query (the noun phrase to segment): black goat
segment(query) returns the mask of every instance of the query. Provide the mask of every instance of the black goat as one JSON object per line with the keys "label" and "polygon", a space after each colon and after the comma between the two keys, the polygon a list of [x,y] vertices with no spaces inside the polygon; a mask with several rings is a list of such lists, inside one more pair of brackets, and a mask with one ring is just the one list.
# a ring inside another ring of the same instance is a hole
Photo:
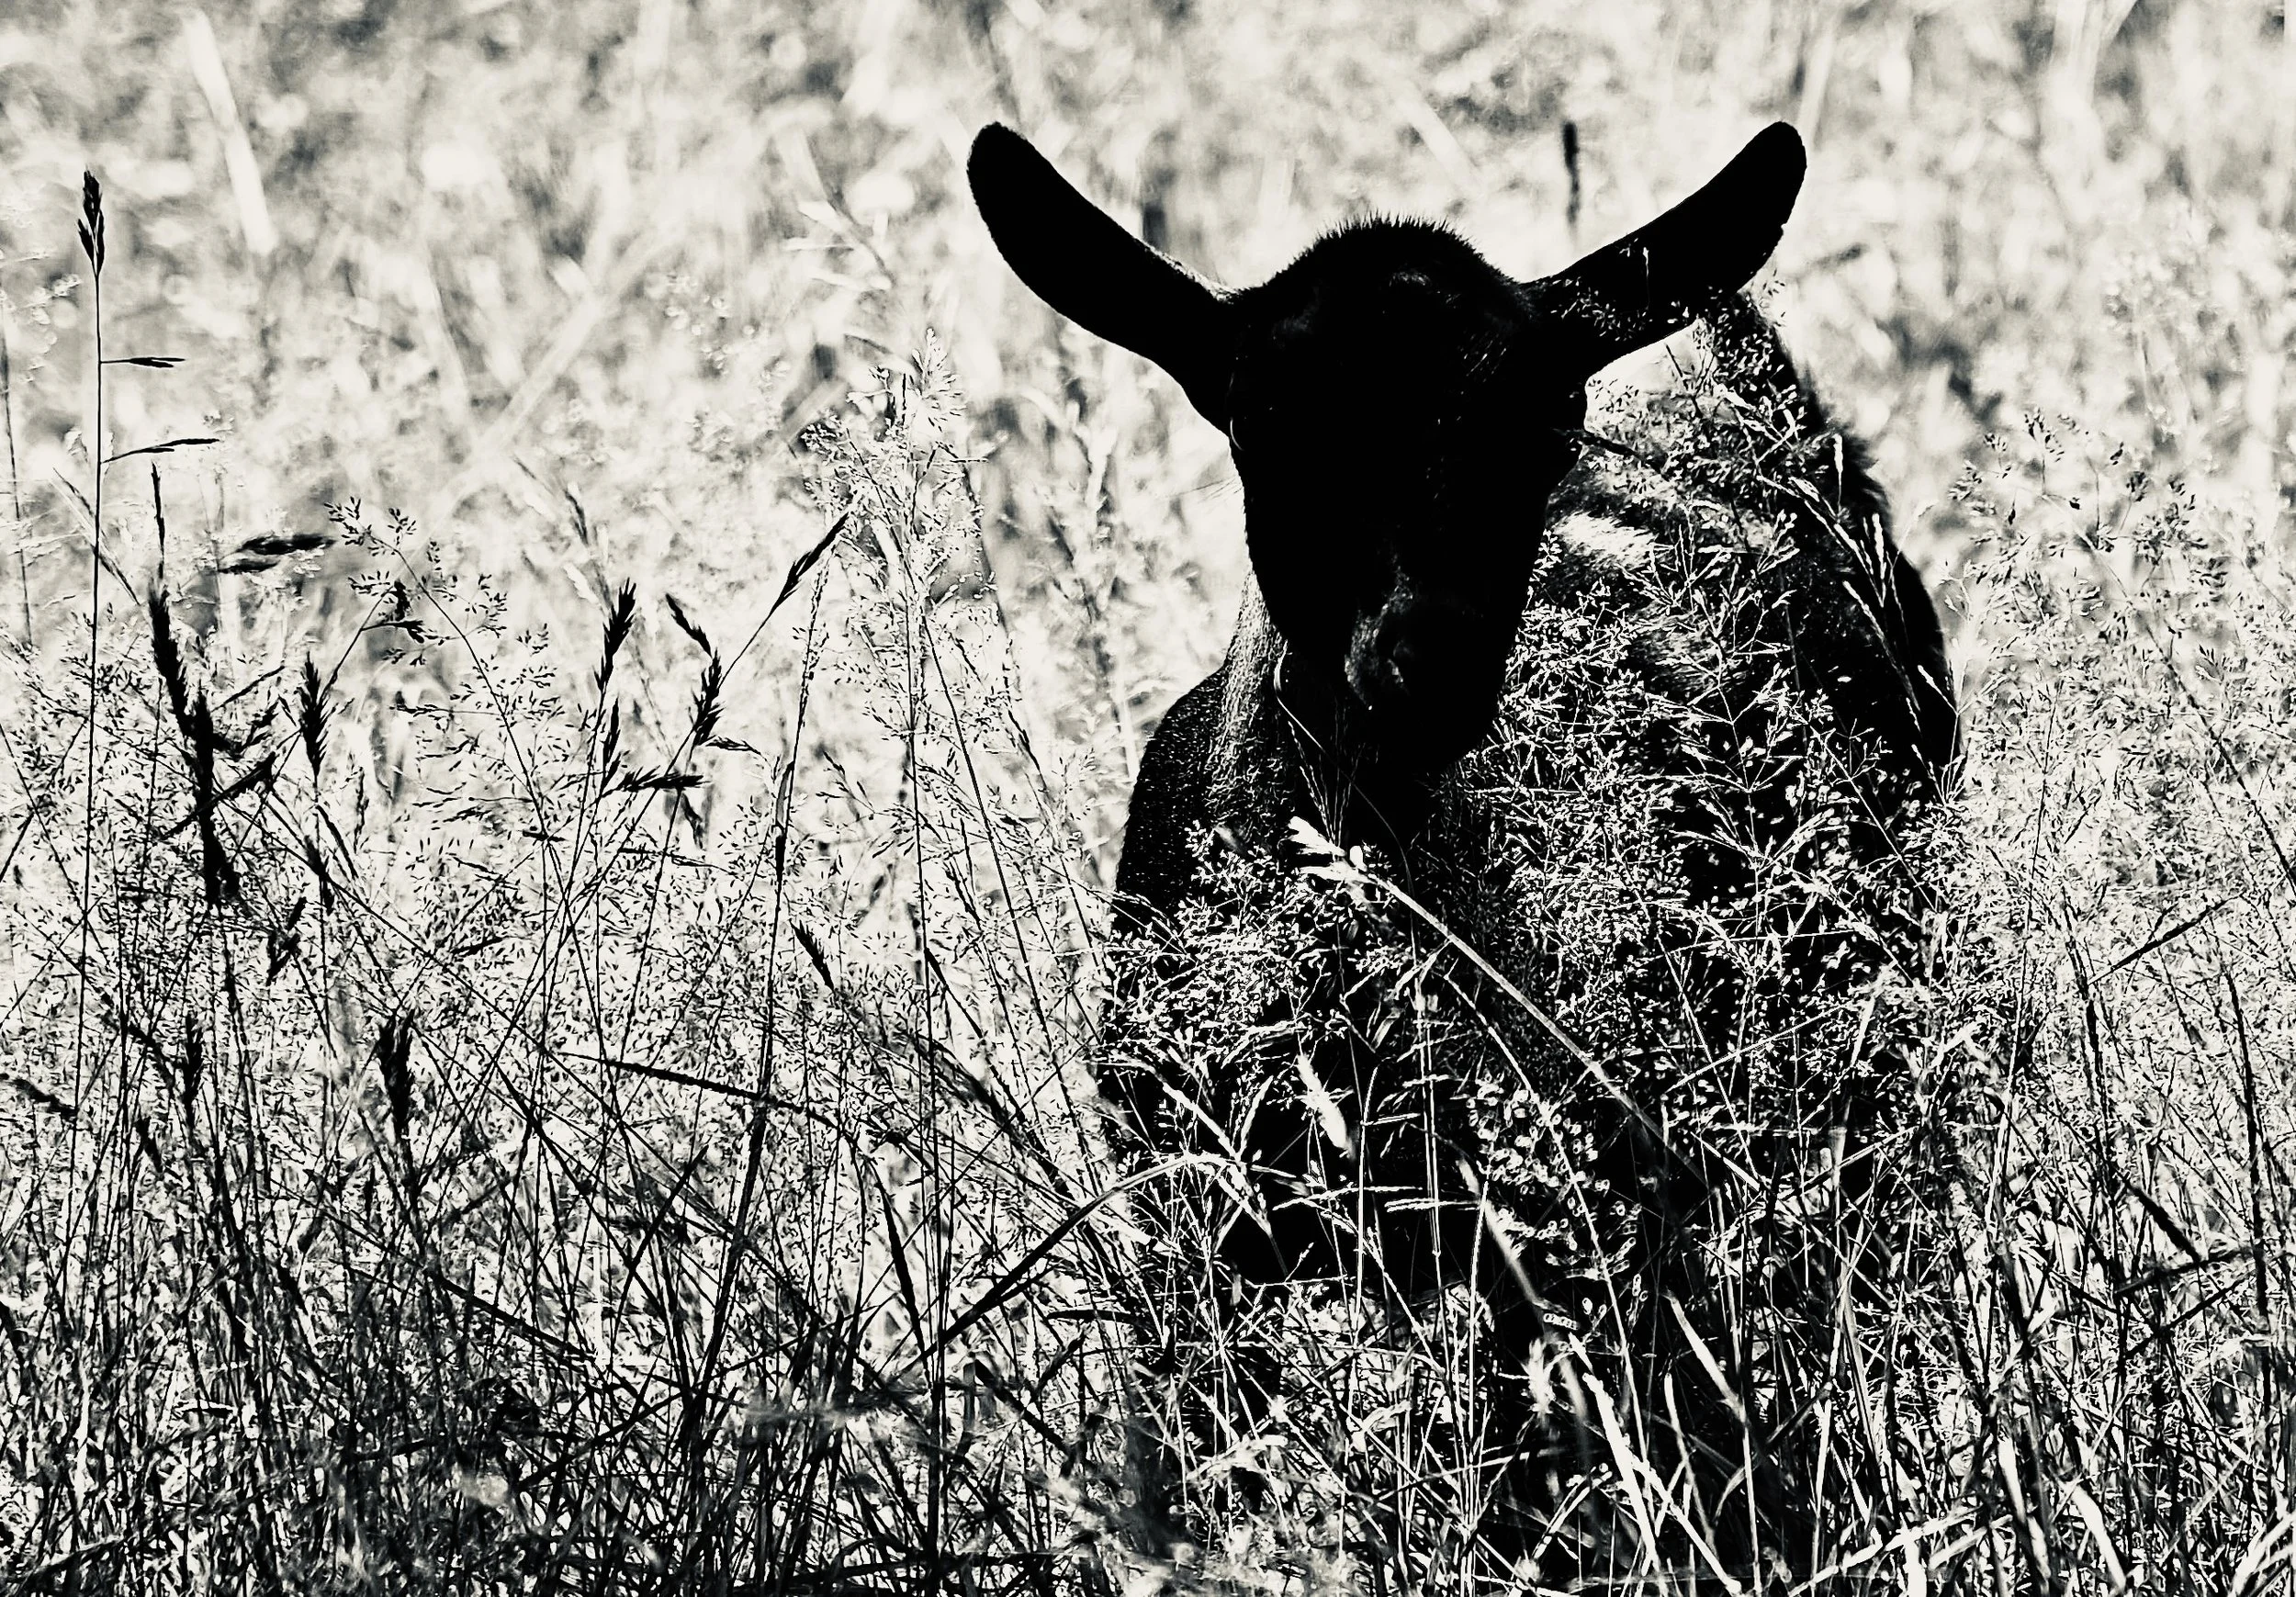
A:
{"label": "black goat", "polygon": [[[1463,927],[1545,1000],[1598,997],[1635,1021],[1604,1033],[1618,1059],[1641,1060],[1650,1106],[1679,1096],[1668,1076],[1687,1052],[1735,1059],[1719,1091],[1742,1089],[1751,1051],[1716,1043],[1771,1024],[1780,1005],[1862,987],[1911,942],[1923,904],[1918,871],[1899,849],[1911,813],[1943,792],[1956,726],[1937,616],[1887,531],[1886,507],[1857,445],[1833,427],[1741,290],[1777,242],[1805,174],[1800,138],[1782,123],[1762,131],[1708,185],[1645,228],[1545,279],[1515,281],[1439,225],[1377,219],[1342,227],[1258,287],[1213,287],[1128,235],[1007,129],[985,129],[969,163],[974,197],[1006,260],[1055,309],[1162,366],[1229,441],[1244,491],[1253,579],[1226,661],[1168,712],[1142,759],[1119,872],[1118,931],[1154,954],[1120,970],[1108,1085],[1139,1140],[1165,1152],[1194,1147],[1190,1124],[1226,1121],[1262,1189],[1252,1222],[1219,1226],[1225,1266],[1246,1284],[1373,1276],[1403,1304],[1473,1280],[1497,1319],[1503,1362],[1525,1359],[1581,1260],[1539,1251],[1531,1224],[1508,1240],[1508,1268],[1480,1261],[1491,1174],[1472,1063],[1397,1071],[1392,1022],[1347,1012],[1370,983],[1327,972],[1285,1000],[1334,1011],[1297,1050],[1304,1093],[1288,1091],[1293,1056],[1259,1064],[1259,1082],[1205,1082],[1202,1059],[1175,1058],[1128,1009],[1189,1004],[1189,949],[1170,925],[1248,914],[1250,893],[1218,860],[1280,856],[1293,818],[1390,855],[1418,899]],[[1669,897],[1636,973],[1567,979],[1523,925],[1524,889],[1493,871],[1527,849],[1538,869],[1570,874],[1568,848],[1503,791],[1552,782],[1552,758],[1507,752],[1540,733],[1502,711],[1539,684],[1541,616],[1570,619],[1655,708],[1627,712],[1620,737],[1638,745]],[[1705,318],[1732,449],[1623,465],[1607,450],[1584,462],[1587,380],[1606,365]],[[1634,1213],[1632,1255],[1649,1288],[1624,1341],[1673,1338],[1652,1305],[1697,1286],[1671,1259],[1710,1183],[1630,1092],[1626,1107],[1578,1142]],[[1671,554],[1638,564],[1582,546],[1543,547],[1549,513],[1660,540]],[[1773,886],[1780,850],[1863,885],[1781,897]],[[1757,975],[1715,942],[1715,925],[1791,950]],[[1530,1033],[1499,1044],[1516,1069],[1548,1042]],[[1671,1033],[1638,1018],[1671,1005],[1687,1018]],[[1680,661],[1704,648],[1721,663],[1704,676]]]}

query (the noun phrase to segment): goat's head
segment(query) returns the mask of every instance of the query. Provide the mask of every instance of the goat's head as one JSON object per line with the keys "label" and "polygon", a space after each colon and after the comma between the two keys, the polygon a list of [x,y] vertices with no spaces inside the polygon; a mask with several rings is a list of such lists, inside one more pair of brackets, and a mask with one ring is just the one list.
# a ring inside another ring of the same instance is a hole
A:
{"label": "goat's head", "polygon": [[1319,680],[1394,772],[1435,775],[1486,733],[1524,606],[1549,494],[1573,462],[1585,414],[1585,382],[1609,362],[1673,333],[1752,277],[1778,242],[1805,172],[1802,142],[1788,125],[1766,129],[1705,187],[1644,228],[1549,277],[1518,282],[1442,226],[1414,221],[1357,220],[1323,238],[1266,283],[1239,291],[1210,284],[1135,239],[1069,185],[1022,137],[998,125],[982,130],[969,158],[970,185],[996,244],[1019,278],[1060,312],[1165,367],[1204,417],[1226,432],[1244,490],[1251,562],[1268,613],[1300,673]]}

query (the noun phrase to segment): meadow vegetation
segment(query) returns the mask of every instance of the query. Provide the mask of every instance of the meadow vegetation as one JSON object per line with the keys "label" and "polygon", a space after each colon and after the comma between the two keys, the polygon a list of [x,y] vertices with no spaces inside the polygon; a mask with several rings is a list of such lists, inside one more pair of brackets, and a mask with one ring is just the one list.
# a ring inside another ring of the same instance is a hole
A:
{"label": "meadow vegetation", "polygon": [[[1413,6],[425,1],[197,8],[33,0],[0,21],[0,319],[9,475],[0,548],[0,1586],[30,1591],[1409,1591],[1502,1582],[1439,1455],[1472,1421],[1471,1312],[1401,1339],[1344,1298],[1279,1303],[1274,1336],[1350,1372],[1191,1468],[1203,1492],[1191,1541],[1141,1522],[1127,1426],[1187,1395],[1132,1355],[1142,1305],[1195,1238],[1142,1232],[1140,1184],[1093,1124],[1108,881],[1144,736],[1224,643],[1243,571],[1241,514],[1220,442],[1164,378],[1044,313],[1005,273],[962,193],[962,152],[980,121],[1008,119],[1141,231],[1216,276],[1255,280],[1352,208],[1446,216],[1514,272],[1546,271],[1683,192],[1761,119],[1795,120],[1815,155],[1773,293],[1790,342],[1874,451],[1954,641],[1967,743],[1947,885],[1907,1015],[1888,1231],[1805,1170],[1763,1187],[1894,1308],[1812,1335],[1806,1388],[1761,1387],[1820,1440],[1814,1541],[1785,1561],[1812,1590],[2270,1592],[2296,1569],[2290,1314],[2296,661],[2288,513],[2296,39],[2273,7],[2223,0]],[[1712,1479],[1648,1449],[1665,1394],[1615,1407],[1578,1489],[1588,1580],[1643,1591],[1728,1589],[1711,1554]],[[1264,885],[1305,973],[1334,924],[1412,928],[1361,860]],[[1684,341],[1605,392],[1617,423],[1697,357]],[[1752,1252],[1724,1319],[1759,1342],[1769,1262]]]}

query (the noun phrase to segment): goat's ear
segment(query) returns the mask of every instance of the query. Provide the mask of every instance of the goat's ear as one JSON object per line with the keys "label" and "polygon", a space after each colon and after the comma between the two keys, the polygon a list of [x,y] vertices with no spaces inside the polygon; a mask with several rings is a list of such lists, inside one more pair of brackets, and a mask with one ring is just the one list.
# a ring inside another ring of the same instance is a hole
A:
{"label": "goat's ear", "polygon": [[1755,136],[1734,160],[1701,189],[1629,236],[1585,256],[1561,273],[1520,286],[1525,302],[1551,331],[1554,356],[1577,376],[1587,377],[1612,361],[1676,332],[1750,280],[1776,247],[1801,186],[1806,165],[1803,141],[1792,126],[1779,121]]}
{"label": "goat's ear", "polygon": [[999,251],[1019,277],[1047,303],[1089,331],[1152,360],[1177,380],[1197,410],[1224,430],[1234,340],[1226,291],[1209,284],[1135,237],[1078,192],[1021,135],[994,123],[977,134],[967,163],[974,200]]}

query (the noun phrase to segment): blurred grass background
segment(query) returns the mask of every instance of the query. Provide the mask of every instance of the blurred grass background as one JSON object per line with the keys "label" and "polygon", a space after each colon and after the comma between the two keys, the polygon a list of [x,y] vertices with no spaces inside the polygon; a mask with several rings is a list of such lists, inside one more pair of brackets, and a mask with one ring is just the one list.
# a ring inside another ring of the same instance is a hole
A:
{"label": "blurred grass background", "polygon": [[[1220,656],[1244,572],[1241,507],[1221,443],[1158,373],[1060,322],[1008,277],[963,194],[962,152],[981,121],[1009,120],[1126,221],[1213,276],[1253,282],[1352,210],[1442,215],[1517,274],[1548,271],[1686,193],[1768,118],[1795,121],[1814,164],[1774,273],[1787,338],[1875,455],[1953,632],[1970,712],[1966,940],[1986,952],[1936,1041],[1990,1082],[1964,1292],[1999,1340],[1966,1356],[2021,1465],[1940,1445],[1939,1501],[1965,1487],[2010,1529],[1940,1559],[1935,1579],[2039,1589],[2285,1590],[2291,1453],[2285,1225],[2291,1036],[2289,746],[2296,658],[2285,572],[2296,49],[2278,8],[2227,0],[2054,0],[2049,4],[1449,5],[422,3],[188,7],[28,0],[0,20],[0,308],[9,459],[0,630],[11,641],[0,1164],[0,1287],[17,1399],[0,1571],[34,1585],[636,1584],[719,1578],[908,1590],[918,1569],[1034,1591],[1090,1560],[987,1562],[986,1549],[1098,1546],[1111,1363],[1093,1366],[1094,1247],[1091,1159],[1071,1139],[1097,980],[1093,948],[1133,768],[1156,715]],[[222,439],[110,469],[101,563],[88,542],[95,306],[73,231],[84,169],[106,187],[105,354],[182,357],[177,369],[106,368],[104,450]],[[1219,1552],[1243,1585],[1352,1579],[1322,1529],[1277,1526]],[[239,906],[226,915],[195,821],[230,812]],[[1860,1568],[1920,1591],[1930,1566],[1898,1546]],[[768,613],[840,512],[853,535]],[[242,791],[267,736],[303,748]],[[1583,152],[1576,219],[1561,148],[1568,120]]]}

